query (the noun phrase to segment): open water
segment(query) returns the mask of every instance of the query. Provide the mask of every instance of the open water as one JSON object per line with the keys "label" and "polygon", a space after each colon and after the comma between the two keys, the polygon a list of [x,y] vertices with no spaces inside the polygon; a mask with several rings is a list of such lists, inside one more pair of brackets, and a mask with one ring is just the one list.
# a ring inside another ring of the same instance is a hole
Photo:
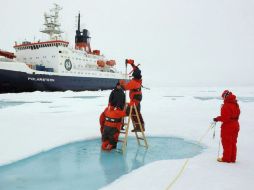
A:
{"label": "open water", "polygon": [[122,155],[121,153],[114,151],[109,152],[101,151],[101,143],[100,139],[93,139],[69,144],[49,150],[12,164],[0,167],[0,190],[68,190],[72,189],[77,190],[93,190],[98,189],[112,182],[121,176],[130,172],[135,169],[157,160],[174,159],[180,159],[192,157],[199,154],[203,151],[204,147],[194,142],[188,141],[181,138],[171,137],[148,137],[149,148],[146,150],[143,146],[138,146],[135,138],[129,138],[128,142],[126,155]]}

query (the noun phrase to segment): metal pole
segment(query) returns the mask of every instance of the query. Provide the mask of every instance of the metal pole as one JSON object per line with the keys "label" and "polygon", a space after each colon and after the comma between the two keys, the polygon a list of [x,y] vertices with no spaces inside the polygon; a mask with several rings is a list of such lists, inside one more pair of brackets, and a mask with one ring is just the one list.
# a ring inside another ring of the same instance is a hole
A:
{"label": "metal pole", "polygon": [[220,155],[220,150],[221,138],[219,140],[219,144],[217,157],[218,159]]}

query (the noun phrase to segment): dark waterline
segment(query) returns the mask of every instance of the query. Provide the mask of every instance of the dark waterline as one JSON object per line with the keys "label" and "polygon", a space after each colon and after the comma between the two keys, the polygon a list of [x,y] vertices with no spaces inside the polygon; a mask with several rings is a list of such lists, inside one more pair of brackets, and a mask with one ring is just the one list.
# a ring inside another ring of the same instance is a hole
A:
{"label": "dark waterline", "polygon": [[[194,99],[197,99],[202,101],[211,100],[216,100],[214,99],[218,100],[223,101],[221,97],[217,96],[204,96],[200,97],[194,97]],[[254,97],[237,97],[237,100],[240,102],[248,103],[250,102],[254,102]]]}
{"label": "dark waterline", "polygon": [[2,109],[8,107],[21,105],[25,104],[38,103],[51,103],[53,102],[47,101],[37,101],[33,102],[25,101],[12,101],[4,100],[0,100],[0,109]]}
{"label": "dark waterline", "polygon": [[27,190],[85,190],[93,190],[98,189],[112,182],[120,176],[151,162],[158,160],[171,159],[179,159],[192,157],[200,153],[205,148],[193,142],[187,141],[181,138],[169,137],[148,137],[149,147],[148,151],[142,147],[138,147],[136,139],[129,137],[127,149],[127,154],[124,156],[120,153],[114,151],[108,152],[101,151],[100,146],[101,144],[100,139],[96,139],[79,142],[66,145],[48,151],[17,162],[9,165],[0,167],[0,190],[18,190],[22,189]]}
{"label": "dark waterline", "polygon": [[68,98],[81,99],[94,99],[99,98],[104,96],[71,96],[69,97],[62,97],[64,98]]}

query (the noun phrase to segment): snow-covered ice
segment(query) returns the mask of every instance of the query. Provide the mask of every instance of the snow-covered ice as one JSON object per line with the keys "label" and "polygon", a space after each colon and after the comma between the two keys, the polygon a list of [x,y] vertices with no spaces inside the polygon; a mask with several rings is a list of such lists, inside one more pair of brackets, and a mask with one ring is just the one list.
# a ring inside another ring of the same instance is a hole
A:
{"label": "snow-covered ice", "polygon": [[[0,94],[0,165],[4,165],[52,148],[71,142],[87,139],[91,139],[100,136],[98,119],[101,112],[106,107],[110,91],[86,92],[40,92],[13,94]],[[242,113],[240,119],[240,123],[241,127],[238,140],[238,155],[236,164],[228,164],[216,162],[219,140],[219,124],[216,128],[216,138],[212,139],[213,130],[207,134],[202,142],[207,148],[203,153],[191,159],[183,173],[173,186],[172,189],[187,189],[200,190],[206,189],[210,190],[225,189],[252,189],[253,183],[254,166],[252,157],[254,140],[253,136],[254,132],[252,125],[254,121],[253,115],[254,111],[254,87],[239,87],[237,88],[230,88],[238,97]],[[224,88],[212,88],[188,87],[184,88],[162,87],[143,91],[142,110],[147,128],[146,135],[151,136],[172,136],[181,137],[191,140],[198,140],[205,132],[209,126],[213,117],[219,114],[221,104],[220,95]],[[167,160],[157,161],[126,174],[102,189],[104,189],[151,189],[166,189],[184,164],[185,160]]]}

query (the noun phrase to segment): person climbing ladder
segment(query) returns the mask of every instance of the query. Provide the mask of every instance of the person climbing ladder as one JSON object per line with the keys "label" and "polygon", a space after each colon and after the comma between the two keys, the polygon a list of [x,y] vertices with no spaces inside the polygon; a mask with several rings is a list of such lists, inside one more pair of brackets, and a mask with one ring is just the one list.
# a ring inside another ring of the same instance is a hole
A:
{"label": "person climbing ladder", "polygon": [[[132,66],[132,75],[133,79],[128,82],[123,81],[125,80],[120,80],[120,84],[124,90],[129,90],[130,103],[129,103],[127,108],[126,110],[126,114],[129,115],[130,107],[134,105],[135,103],[136,109],[137,107],[139,117],[141,121],[143,129],[143,131],[145,130],[144,126],[144,122],[143,118],[141,114],[141,107],[140,103],[142,100],[142,88],[141,90],[142,84],[142,78],[141,71],[138,67],[138,64],[137,67],[134,63],[134,60],[130,59],[126,59],[126,67],[128,63],[129,64]],[[132,116],[132,120],[137,123],[137,118],[134,113]],[[134,128],[131,132],[140,131],[140,128]]]}

